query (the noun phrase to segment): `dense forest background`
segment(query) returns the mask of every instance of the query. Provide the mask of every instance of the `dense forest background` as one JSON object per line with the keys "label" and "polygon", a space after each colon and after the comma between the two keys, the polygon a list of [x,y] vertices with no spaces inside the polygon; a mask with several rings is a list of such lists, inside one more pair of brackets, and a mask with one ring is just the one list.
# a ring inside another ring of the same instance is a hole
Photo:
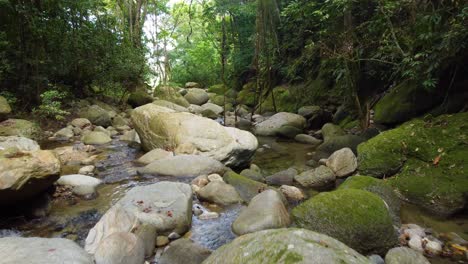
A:
{"label": "dense forest background", "polygon": [[[459,111],[466,107],[468,22],[468,2],[460,0],[316,0],[191,0],[176,2],[145,0],[0,0],[0,93],[19,111],[34,111],[47,115],[62,114],[61,105],[77,98],[92,96],[113,97],[117,102],[136,90],[148,92],[158,85],[180,86],[190,81],[198,82],[210,91],[228,96],[228,101],[234,105],[243,104],[259,111],[295,111],[300,105],[313,104],[335,109],[340,105],[348,112],[361,120],[364,127],[371,110],[382,96],[396,89],[413,100],[411,106],[414,113],[434,109],[435,113]],[[398,118],[390,120],[382,119],[383,123],[397,123]]]}

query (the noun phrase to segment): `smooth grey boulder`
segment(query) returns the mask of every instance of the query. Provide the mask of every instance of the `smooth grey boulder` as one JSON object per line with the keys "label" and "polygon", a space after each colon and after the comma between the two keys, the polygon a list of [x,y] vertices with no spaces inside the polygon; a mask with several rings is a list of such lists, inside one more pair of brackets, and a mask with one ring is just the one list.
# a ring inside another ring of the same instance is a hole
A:
{"label": "smooth grey boulder", "polygon": [[331,237],[305,229],[288,228],[267,230],[248,234],[238,237],[230,243],[223,246],[212,253],[210,257],[203,262],[203,264],[217,264],[221,263],[226,264],[253,263],[285,263],[308,264],[326,264],[331,263],[354,264],[371,264],[369,259],[337,240]]}
{"label": "smooth grey boulder", "polygon": [[97,131],[93,131],[88,133],[87,133],[83,136],[82,140],[84,144],[91,145],[101,145],[106,144],[111,142],[112,140],[109,135],[104,132]]}
{"label": "smooth grey boulder", "polygon": [[[32,237],[28,238],[18,237],[5,237],[0,239],[0,263],[12,263],[45,264],[61,264],[65,263],[82,264],[94,264],[93,258],[77,244],[70,240],[59,238],[42,238]],[[67,259],[70,262],[66,262]]]}
{"label": "smooth grey boulder", "polygon": [[321,144],[322,142],[323,141],[315,138],[315,137],[305,134],[297,134],[294,139],[298,142],[301,143],[305,144],[309,144],[313,146],[317,146]]}
{"label": "smooth grey boulder", "polygon": [[304,129],[306,122],[305,118],[300,115],[291,113],[284,112],[280,112],[272,116],[266,120],[262,122],[255,125],[254,130],[254,134],[262,136],[275,136],[280,128],[284,126],[289,126],[294,127],[300,129]]}
{"label": "smooth grey boulder", "polygon": [[80,110],[78,114],[81,118],[85,118],[89,120],[94,125],[106,127],[111,125],[111,115],[108,110],[103,109],[101,106],[95,105],[91,105]]}
{"label": "smooth grey boulder", "polygon": [[238,235],[242,235],[262,230],[269,229],[287,227],[291,222],[288,211],[284,203],[284,197],[278,192],[274,190],[266,190],[252,198],[247,208],[244,209],[233,223],[232,228],[233,232]]}
{"label": "smooth grey boulder", "polygon": [[128,232],[117,232],[112,234],[107,237],[101,242],[94,255],[96,264],[141,264],[144,262],[145,254],[145,250],[143,242],[139,237],[132,233]]}
{"label": "smooth grey boulder", "polygon": [[430,264],[430,263],[421,253],[409,248],[405,247],[396,247],[398,248],[393,248],[388,251],[385,257],[385,263],[388,264]]}
{"label": "smooth grey boulder", "polygon": [[25,137],[13,136],[0,136],[0,151],[5,150],[10,148],[14,148],[18,150],[19,151],[35,151],[40,150],[40,148],[39,144],[35,141],[31,139]]}
{"label": "smooth grey boulder", "polygon": [[308,170],[300,174],[295,176],[294,179],[297,182],[302,186],[308,188],[323,188],[331,186],[335,183],[336,177],[334,173],[331,169],[327,167],[322,165],[315,169]]}
{"label": "smooth grey boulder", "polygon": [[276,186],[285,185],[291,185],[293,181],[295,176],[297,175],[297,171],[293,168],[289,168],[289,169],[278,172],[272,175],[265,178],[267,184],[270,185],[278,185]]}
{"label": "smooth grey boulder", "polygon": [[78,195],[85,196],[92,195],[96,193],[96,189],[101,183],[102,185],[102,180],[89,176],[77,174],[71,175],[65,175],[60,177],[57,181],[58,185],[68,186],[72,187],[72,192]]}
{"label": "smooth grey boulder", "polygon": [[154,174],[164,176],[168,176],[183,177],[192,176],[207,175],[215,173],[222,174],[225,170],[224,165],[218,161],[213,159],[209,157],[196,155],[178,155],[176,156],[168,157],[163,159],[157,160],[153,162],[142,168],[138,169],[138,172],[142,174]]}
{"label": "smooth grey boulder", "polygon": [[208,102],[209,98],[209,96],[207,92],[203,89],[197,88],[190,88],[187,93],[184,97],[190,104],[201,105],[202,105]]}
{"label": "smooth grey boulder", "polygon": [[339,178],[347,176],[351,174],[356,170],[358,165],[356,157],[350,148],[343,148],[343,149],[336,151],[328,158],[326,162],[326,166],[330,168],[334,173]]}

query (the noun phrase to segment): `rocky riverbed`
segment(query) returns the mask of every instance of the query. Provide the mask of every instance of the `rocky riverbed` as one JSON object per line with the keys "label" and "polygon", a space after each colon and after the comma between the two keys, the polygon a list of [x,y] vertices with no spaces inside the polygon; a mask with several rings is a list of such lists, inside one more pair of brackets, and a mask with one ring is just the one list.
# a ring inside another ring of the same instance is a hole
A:
{"label": "rocky riverbed", "polygon": [[[352,133],[330,123],[323,123],[320,129],[307,129],[308,123],[319,118],[320,111],[315,107],[300,109],[299,114],[285,113],[253,117],[241,108],[221,121],[232,127],[223,127],[218,121],[223,110],[208,102],[203,89],[188,89],[186,96],[162,96],[156,101],[125,112],[101,102],[83,102],[77,112],[79,117],[70,121],[67,127],[50,133],[40,145],[35,141],[48,133],[28,121],[9,119],[0,123],[0,201],[4,209],[0,222],[0,256],[7,263],[16,263],[33,258],[54,261],[75,256],[77,263],[277,263],[385,263],[462,263],[467,261],[468,219],[462,212],[466,205],[463,196],[468,190],[465,175],[454,184],[454,178],[464,174],[466,146],[466,130],[461,122],[467,118],[465,113],[422,121],[416,120],[382,133]],[[432,134],[435,129],[445,131],[447,139],[442,140]],[[449,174],[439,179],[440,170],[450,170]],[[427,182],[432,186],[414,187]],[[419,179],[408,178],[411,173]]]}

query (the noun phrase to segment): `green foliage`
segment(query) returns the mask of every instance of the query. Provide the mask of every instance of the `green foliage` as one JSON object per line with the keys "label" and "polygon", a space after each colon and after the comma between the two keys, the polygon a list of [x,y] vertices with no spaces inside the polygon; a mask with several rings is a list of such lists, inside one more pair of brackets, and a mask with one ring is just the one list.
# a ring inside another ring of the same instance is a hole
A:
{"label": "green foliage", "polygon": [[53,118],[57,120],[63,120],[65,116],[70,114],[70,113],[62,109],[62,105],[63,101],[67,98],[67,93],[65,92],[53,89],[54,90],[49,90],[45,92],[40,95],[41,102],[37,109],[34,109],[33,112],[44,118]]}

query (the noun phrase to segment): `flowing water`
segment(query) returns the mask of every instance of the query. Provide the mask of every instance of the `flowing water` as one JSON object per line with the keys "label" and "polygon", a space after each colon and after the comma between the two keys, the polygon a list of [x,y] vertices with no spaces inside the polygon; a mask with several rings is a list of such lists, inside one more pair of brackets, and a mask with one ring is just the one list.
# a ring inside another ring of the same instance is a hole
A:
{"label": "flowing water", "polygon": [[[130,147],[126,143],[114,140],[110,145],[98,147],[99,157],[96,167],[98,172],[95,176],[103,180],[105,184],[101,185],[98,189],[99,195],[93,200],[68,200],[60,199],[52,201],[50,215],[39,219],[28,219],[22,216],[0,217],[0,237],[13,235],[22,236],[61,237],[72,239],[83,245],[88,232],[106,211],[124,195],[126,191],[135,186],[149,184],[164,180],[175,180],[189,183],[192,178],[183,178],[157,177],[146,175],[141,176],[136,173],[137,166],[132,162],[144,153],[140,150]],[[253,163],[257,164],[267,175],[293,167],[300,171],[308,169],[305,163],[313,154],[314,148],[304,144],[265,137],[260,137],[259,142],[259,149],[255,155]],[[239,205],[222,208],[206,204],[201,204],[209,210],[221,213],[219,218],[207,220],[201,220],[193,215],[192,230],[186,235],[198,243],[210,249],[215,249],[235,238],[230,228],[232,223],[243,207]],[[402,209],[402,223],[416,223],[422,226],[431,228],[436,232],[455,232],[465,239],[468,239],[468,217],[460,217],[449,220],[438,219],[414,206],[405,204]],[[79,167],[67,167],[63,169],[68,173],[76,173]],[[450,263],[450,260],[438,260],[432,260],[435,263]],[[194,198],[194,204],[200,202]],[[50,145],[42,149],[53,147]]]}

